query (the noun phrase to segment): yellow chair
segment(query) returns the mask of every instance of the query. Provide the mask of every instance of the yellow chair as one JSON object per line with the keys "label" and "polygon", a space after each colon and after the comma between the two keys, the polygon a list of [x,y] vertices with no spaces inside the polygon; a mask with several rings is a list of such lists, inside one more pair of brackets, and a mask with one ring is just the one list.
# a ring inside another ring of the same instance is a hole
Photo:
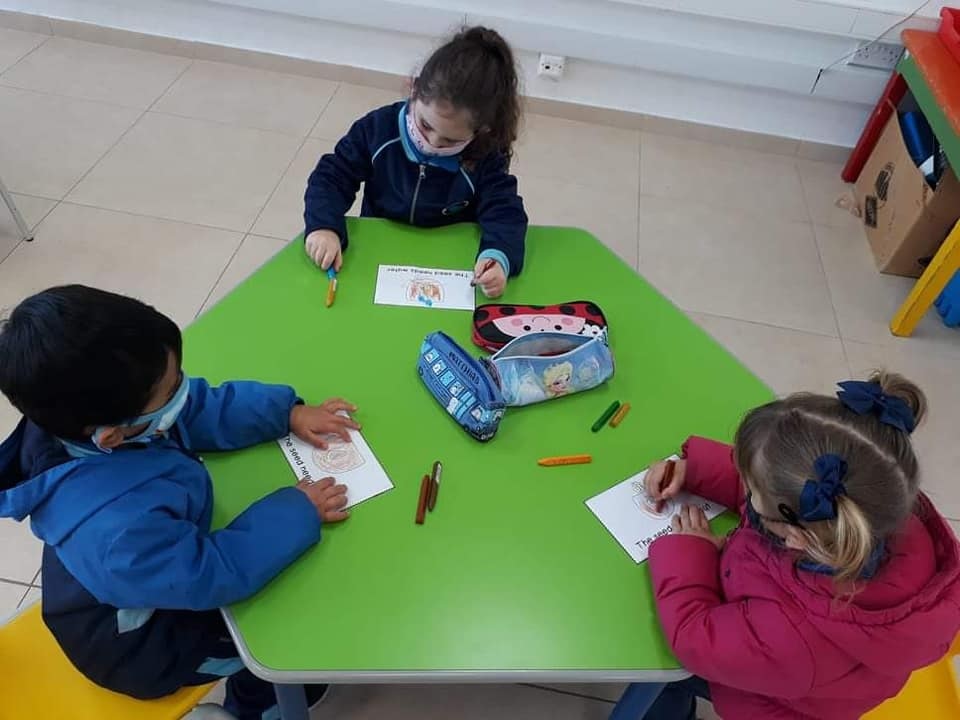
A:
{"label": "yellow chair", "polygon": [[958,636],[945,657],[936,663],[914,672],[906,685],[896,697],[892,698],[863,716],[861,720],[902,720],[906,718],[922,718],[922,720],[957,720],[960,716],[960,652],[960,636]]}
{"label": "yellow chair", "polygon": [[71,665],[42,621],[40,604],[36,603],[21,612],[0,628],[0,683],[4,688],[0,702],[0,720],[27,720],[65,718],[72,720],[178,720],[194,709],[204,696],[213,688],[214,684],[183,689],[168,697],[148,701],[138,700],[106,690],[90,682]]}

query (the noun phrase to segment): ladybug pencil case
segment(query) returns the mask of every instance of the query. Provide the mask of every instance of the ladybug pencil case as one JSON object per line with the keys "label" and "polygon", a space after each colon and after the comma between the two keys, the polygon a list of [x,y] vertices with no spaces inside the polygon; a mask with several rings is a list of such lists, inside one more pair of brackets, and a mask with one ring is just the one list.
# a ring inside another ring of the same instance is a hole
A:
{"label": "ladybug pencil case", "polygon": [[508,343],[517,338],[536,333],[550,332],[588,337],[597,337],[607,329],[607,321],[601,309],[594,303],[587,301],[574,301],[555,305],[529,305],[487,304],[477,307],[474,312],[472,341],[478,346],[492,353],[499,351]]}

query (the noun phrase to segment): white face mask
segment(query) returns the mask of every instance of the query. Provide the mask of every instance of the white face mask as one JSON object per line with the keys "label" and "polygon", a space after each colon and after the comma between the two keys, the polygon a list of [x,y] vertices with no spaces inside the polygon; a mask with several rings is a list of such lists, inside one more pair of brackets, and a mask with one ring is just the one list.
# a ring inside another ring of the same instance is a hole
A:
{"label": "white face mask", "polygon": [[468,139],[459,143],[441,148],[435,146],[423,135],[414,118],[412,107],[408,106],[406,114],[406,125],[409,138],[419,152],[425,155],[440,157],[451,157],[459,154],[472,142],[473,138]]}
{"label": "white face mask", "polygon": [[[183,409],[189,397],[189,379],[185,374],[181,374],[180,384],[174,394],[167,403],[156,411],[142,415],[127,422],[125,426],[129,427],[146,426],[141,432],[124,439],[122,443],[148,443],[158,435],[165,435],[175,423]],[[103,452],[110,453],[109,449],[102,447],[99,442],[99,437],[104,428],[98,427],[91,437],[91,443]]]}

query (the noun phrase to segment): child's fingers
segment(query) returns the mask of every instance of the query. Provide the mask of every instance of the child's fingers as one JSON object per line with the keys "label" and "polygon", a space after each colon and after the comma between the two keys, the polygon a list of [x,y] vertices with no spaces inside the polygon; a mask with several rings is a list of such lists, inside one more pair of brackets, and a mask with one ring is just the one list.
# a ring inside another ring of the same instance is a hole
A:
{"label": "child's fingers", "polygon": [[673,531],[678,533],[682,531],[683,529],[681,514],[679,512],[671,518],[671,526]]}
{"label": "child's fingers", "polygon": [[323,508],[329,510],[336,510],[344,507],[347,503],[347,488],[343,485],[335,485],[326,489],[324,493]]}
{"label": "child's fingers", "polygon": [[335,413],[342,411],[350,412],[354,412],[357,410],[357,406],[344,399],[338,397],[329,399],[323,402],[320,407],[330,412]]}
{"label": "child's fingers", "polygon": [[323,519],[327,522],[339,522],[348,519],[350,515],[349,511],[343,510],[338,510],[336,511],[325,511]]}
{"label": "child's fingers", "polygon": [[338,423],[345,428],[356,430],[360,430],[360,425],[352,418],[339,415],[338,414],[337,419]]}
{"label": "child's fingers", "polygon": [[351,442],[349,430],[342,424],[333,429],[332,432],[345,442]]}
{"label": "child's fingers", "polygon": [[329,446],[325,438],[325,433],[319,433],[313,430],[306,432],[307,436],[305,439],[312,445],[318,449],[322,450],[326,450]]}
{"label": "child's fingers", "polygon": [[323,249],[322,258],[321,262],[319,264],[322,269],[325,270],[329,269],[336,259],[336,250],[328,247]]}
{"label": "child's fingers", "polygon": [[342,249],[338,249],[334,263],[334,268],[338,273],[342,268],[343,262],[343,258]]}
{"label": "child's fingers", "polygon": [[695,529],[707,531],[709,530],[709,523],[703,510],[699,507],[691,507],[691,519],[692,525]]}
{"label": "child's fingers", "polygon": [[655,499],[663,499],[663,493],[665,488],[661,487],[665,474],[666,466],[666,462],[658,462],[650,467],[645,478],[645,486],[648,494]]}

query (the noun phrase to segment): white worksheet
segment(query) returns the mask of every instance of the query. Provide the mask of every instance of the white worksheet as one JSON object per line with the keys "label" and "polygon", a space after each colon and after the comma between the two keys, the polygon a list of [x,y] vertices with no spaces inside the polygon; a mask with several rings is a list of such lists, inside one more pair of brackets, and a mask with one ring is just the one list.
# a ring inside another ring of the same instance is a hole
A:
{"label": "white worksheet", "polygon": [[361,434],[355,431],[350,431],[351,442],[345,442],[337,435],[327,437],[328,447],[325,451],[315,447],[292,433],[277,441],[287,460],[299,480],[305,479],[317,481],[326,477],[334,477],[338,484],[347,485],[348,508],[393,488],[391,481]]}
{"label": "white worksheet", "polygon": [[419,307],[436,309],[473,310],[475,306],[475,288],[470,285],[473,275],[473,271],[423,268],[407,266],[380,265],[378,269],[377,281],[374,300],[375,304]]}
{"label": "white worksheet", "polygon": [[585,501],[588,507],[635,562],[639,564],[647,559],[649,548],[656,538],[672,533],[671,519],[683,504],[696,505],[702,508],[709,520],[724,512],[725,507],[696,495],[681,493],[676,497],[667,501],[660,512],[656,512],[656,504],[644,491],[644,481],[647,471],[645,470]]}

